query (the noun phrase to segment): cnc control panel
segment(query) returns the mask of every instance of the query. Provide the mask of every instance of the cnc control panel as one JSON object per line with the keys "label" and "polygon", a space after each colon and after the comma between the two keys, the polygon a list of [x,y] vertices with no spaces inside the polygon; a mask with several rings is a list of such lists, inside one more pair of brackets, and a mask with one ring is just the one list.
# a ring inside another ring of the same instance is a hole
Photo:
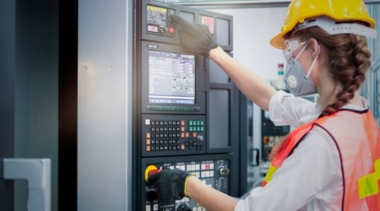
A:
{"label": "cnc control panel", "polygon": [[[165,166],[172,169],[177,168],[186,171],[195,175],[203,182],[207,185],[215,189],[224,193],[228,194],[229,190],[229,186],[230,162],[228,159],[208,159],[204,158],[200,159],[199,158],[192,161],[182,161],[177,156],[177,162],[159,163],[146,163],[146,167],[153,165],[159,169]],[[143,198],[145,202],[145,206],[143,210],[148,211],[178,211],[185,210],[189,208],[195,211],[205,211],[206,209],[194,201],[186,197],[180,200],[173,201],[168,204],[160,204],[156,194],[156,190],[152,187],[146,184],[145,188],[145,192]]]}
{"label": "cnc control panel", "polygon": [[163,115],[143,115],[142,136],[143,143],[142,154],[145,157],[168,155],[204,154],[205,154],[206,132],[205,128],[206,124],[205,116],[203,115]]}

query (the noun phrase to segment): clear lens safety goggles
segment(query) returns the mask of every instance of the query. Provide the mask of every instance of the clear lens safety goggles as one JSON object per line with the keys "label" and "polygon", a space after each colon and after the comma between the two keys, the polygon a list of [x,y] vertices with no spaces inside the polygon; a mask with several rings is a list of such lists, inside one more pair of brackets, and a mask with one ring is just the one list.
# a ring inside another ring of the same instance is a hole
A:
{"label": "clear lens safety goggles", "polygon": [[283,50],[284,56],[287,62],[290,61],[291,57],[293,56],[293,52],[299,48],[306,45],[308,43],[306,42],[300,42],[299,38],[294,38],[292,39],[287,39],[284,41],[282,46]]}

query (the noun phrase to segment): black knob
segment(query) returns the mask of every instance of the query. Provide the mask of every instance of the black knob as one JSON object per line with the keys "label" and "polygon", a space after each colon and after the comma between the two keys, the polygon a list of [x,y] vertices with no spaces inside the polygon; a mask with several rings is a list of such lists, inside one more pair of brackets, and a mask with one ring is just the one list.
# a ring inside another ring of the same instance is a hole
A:
{"label": "black knob", "polygon": [[189,205],[183,204],[182,204],[178,207],[177,211],[193,211],[187,206]]}
{"label": "black knob", "polygon": [[155,190],[153,189],[149,189],[147,193],[147,196],[150,201],[157,200],[158,198],[158,196]]}

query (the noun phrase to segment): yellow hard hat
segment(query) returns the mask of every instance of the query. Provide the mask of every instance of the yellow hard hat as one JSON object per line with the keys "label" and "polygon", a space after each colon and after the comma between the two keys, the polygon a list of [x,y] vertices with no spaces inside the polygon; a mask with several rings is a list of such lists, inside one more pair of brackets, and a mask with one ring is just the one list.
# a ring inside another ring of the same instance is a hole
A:
{"label": "yellow hard hat", "polygon": [[370,17],[367,11],[363,0],[293,0],[290,4],[285,18],[283,27],[281,28],[281,32],[277,35],[270,41],[271,45],[277,48],[281,49],[284,41],[285,40],[284,35],[293,30],[295,26],[299,23],[303,23],[305,19],[317,17],[321,16],[325,16],[329,17],[334,20],[339,21],[361,21],[368,24],[369,27],[374,28],[376,23],[376,21]]}

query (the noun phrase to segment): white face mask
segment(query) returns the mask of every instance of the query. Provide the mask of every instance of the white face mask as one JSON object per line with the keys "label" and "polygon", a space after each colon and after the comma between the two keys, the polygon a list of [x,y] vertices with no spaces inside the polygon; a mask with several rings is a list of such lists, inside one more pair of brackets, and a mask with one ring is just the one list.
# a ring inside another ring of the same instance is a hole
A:
{"label": "white face mask", "polygon": [[307,42],[300,52],[295,58],[292,57],[288,60],[286,68],[286,73],[284,79],[284,81],[288,90],[295,96],[303,96],[317,93],[316,87],[309,76],[312,70],[319,55],[320,51],[320,47],[318,45],[318,53],[316,57],[313,61],[310,68],[309,69],[307,75],[305,72],[303,68],[299,62],[297,60],[298,58],[306,48],[308,44]]}

